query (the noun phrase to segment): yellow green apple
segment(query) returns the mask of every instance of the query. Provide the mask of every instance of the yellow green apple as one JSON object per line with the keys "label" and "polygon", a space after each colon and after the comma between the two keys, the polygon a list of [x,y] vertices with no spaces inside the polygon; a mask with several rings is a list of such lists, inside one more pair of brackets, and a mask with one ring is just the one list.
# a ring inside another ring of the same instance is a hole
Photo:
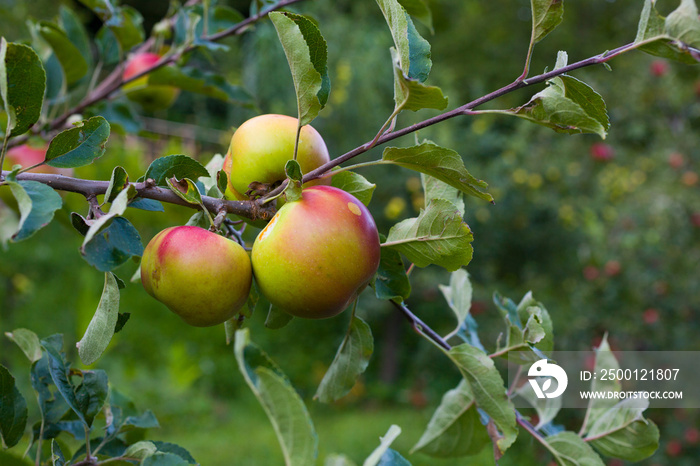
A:
{"label": "yellow green apple", "polygon": [[303,189],[301,199],[283,205],[255,240],[251,256],[254,276],[261,292],[274,306],[294,316],[315,319],[332,317],[343,311],[369,282],[377,270],[380,259],[380,242],[375,222],[366,207],[352,195],[337,188],[326,186],[315,186]]}
{"label": "yellow green apple", "polygon": [[[225,194],[228,200],[248,200],[247,192],[251,183],[256,182],[271,185],[282,181],[286,178],[285,169],[286,162],[294,157],[294,149],[298,123],[297,119],[286,115],[267,114],[257,116],[244,122],[233,134],[228,151],[223,162],[223,169],[228,177],[228,186]],[[305,125],[301,129],[297,154],[297,158],[303,173],[308,173],[329,161],[329,154],[325,143],[319,132],[309,125]],[[330,184],[330,178],[308,182],[303,186],[324,185]]]}
{"label": "yellow green apple", "polygon": [[165,229],[153,237],[144,250],[141,263],[141,280],[146,291],[189,324],[198,327],[205,327],[220,324],[233,317],[246,302],[251,287],[252,273],[250,258],[244,248],[237,243],[217,234],[199,227],[191,226],[179,226]]}

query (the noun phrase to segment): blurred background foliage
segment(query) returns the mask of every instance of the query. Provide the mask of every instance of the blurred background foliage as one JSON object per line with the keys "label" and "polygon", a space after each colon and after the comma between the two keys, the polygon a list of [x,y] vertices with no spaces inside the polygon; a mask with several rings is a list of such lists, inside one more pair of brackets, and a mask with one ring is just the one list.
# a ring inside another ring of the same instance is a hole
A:
{"label": "blurred background foliage", "polygon": [[[468,198],[466,219],[474,231],[474,257],[468,268],[474,285],[473,313],[481,329],[481,339],[491,350],[504,327],[490,298],[495,290],[517,301],[529,290],[548,308],[553,320],[558,350],[588,350],[607,332],[614,350],[700,351],[700,293],[697,286],[700,257],[700,81],[698,68],[660,60],[635,52],[611,61],[612,73],[599,66],[574,72],[605,97],[612,126],[606,141],[590,135],[565,136],[525,121],[498,116],[461,117],[422,131],[419,136],[459,151],[471,173],[489,183],[495,206]],[[199,330],[186,325],[145,293],[137,281],[122,291],[121,309],[132,317],[97,365],[109,372],[111,383],[134,398],[138,406],[152,408],[164,427],[158,435],[187,447],[202,464],[279,464],[273,432],[242,380],[220,327]],[[279,363],[308,402],[319,431],[322,454],[338,450],[361,462],[392,422],[405,428],[395,447],[404,453],[414,444],[444,392],[457,384],[460,375],[433,347],[417,336],[392,307],[365,293],[360,302],[361,313],[372,326],[377,345],[367,373],[349,396],[329,408],[310,400],[344,333],[348,314],[323,322],[296,320],[283,330],[265,330],[263,315],[255,315],[250,323],[253,339]],[[155,157],[182,152],[206,162],[216,153],[225,153],[233,128],[257,113],[292,113],[296,111],[291,77],[274,29],[264,22],[243,37],[226,39],[230,51],[198,54],[191,59],[220,72],[255,95],[257,109],[241,108],[183,92],[172,110],[150,115],[138,137],[112,134],[105,157],[75,172],[78,177],[108,179],[114,165],[123,165],[135,180]],[[79,257],[80,236],[69,227],[69,211],[87,212],[84,198],[65,193],[65,205],[57,221],[28,241],[4,246],[0,262],[0,332],[26,326],[42,336],[62,332],[68,341],[79,341],[99,301],[103,277]],[[332,89],[329,104],[313,124],[323,135],[334,157],[370,140],[392,110],[391,36],[374,1],[320,1],[301,3],[295,8],[316,18],[327,41]],[[431,0],[435,34],[419,24],[419,30],[432,44],[433,71],[428,83],[441,86],[453,108],[506,84],[521,73],[530,29],[529,1]],[[567,2],[563,24],[535,48],[531,75],[553,66],[557,50],[566,50],[572,62],[633,41],[642,2]],[[375,167],[361,173],[378,185],[370,207],[382,232],[401,219],[416,215],[423,205],[419,177],[400,168]],[[644,464],[694,464],[700,452],[698,411],[652,410],[648,416],[661,425],[661,449]],[[62,3],[76,10],[94,34],[100,22],[78,2],[1,0],[0,31],[12,42],[29,38],[24,20],[53,18]],[[412,272],[413,293],[407,305],[443,335],[451,329],[454,321],[436,285],[449,281],[447,272],[433,267]],[[167,206],[165,214],[135,211],[127,215],[140,231],[144,244],[161,228],[186,222],[192,210]],[[516,452],[509,452],[500,464],[542,464],[550,459],[523,435]],[[141,11],[148,29],[168,10],[168,0],[145,2],[125,1]],[[1,338],[0,362],[19,375],[26,362],[11,341]],[[524,104],[536,89],[525,89],[491,103],[488,108],[507,108]],[[424,111],[399,117],[400,127],[435,114]],[[412,454],[413,464],[467,464],[451,460],[444,463]],[[130,262],[116,271],[124,280],[132,276],[138,265]],[[580,412],[562,413],[562,422],[580,423]],[[248,0],[223,2],[246,13]],[[659,2],[660,11],[676,7],[676,1]],[[381,156],[381,147],[362,156],[366,160]],[[478,464],[489,464],[487,451]],[[412,137],[394,143],[408,146]],[[30,380],[18,377],[26,389]]]}

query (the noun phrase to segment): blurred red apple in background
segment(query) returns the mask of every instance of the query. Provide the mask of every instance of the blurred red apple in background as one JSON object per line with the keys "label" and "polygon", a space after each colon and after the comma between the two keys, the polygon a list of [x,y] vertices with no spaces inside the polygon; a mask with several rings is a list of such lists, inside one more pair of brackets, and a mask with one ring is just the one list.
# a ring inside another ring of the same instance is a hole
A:
{"label": "blurred red apple in background", "polygon": [[[146,110],[153,111],[167,109],[172,105],[179,94],[179,89],[173,86],[148,84],[148,75],[145,75],[123,85],[123,89],[128,99],[139,104]],[[161,59],[160,55],[150,52],[146,52],[137,54],[130,58],[125,68],[122,79],[126,80],[152,67]]]}
{"label": "blurred red apple in background", "polygon": [[614,150],[609,144],[598,142],[591,145],[590,149],[590,153],[592,158],[597,161],[607,161],[611,160],[614,156]]}
{"label": "blurred red apple in background", "polygon": [[667,74],[669,70],[669,64],[664,60],[654,60],[650,65],[649,69],[651,74],[656,77],[661,77]]}

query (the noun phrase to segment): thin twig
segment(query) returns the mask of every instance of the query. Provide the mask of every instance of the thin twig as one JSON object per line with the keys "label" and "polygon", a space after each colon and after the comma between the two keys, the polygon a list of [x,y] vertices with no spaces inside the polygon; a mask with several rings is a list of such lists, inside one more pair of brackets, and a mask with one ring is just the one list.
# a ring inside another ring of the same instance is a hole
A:
{"label": "thin twig", "polygon": [[[581,68],[604,63],[621,54],[637,48],[644,43],[630,43],[620,47],[548,72],[523,80],[519,78],[507,85],[499,89],[454,109],[401,129],[383,134],[375,140],[369,141],[315,169],[305,174],[303,178],[304,183],[324,176],[329,171],[353,158],[366,152],[371,148],[381,145],[398,138],[458,116],[471,114],[473,109],[479,106],[519,89],[541,83],[553,78]],[[266,196],[271,197],[280,193],[286,187],[286,181]]]}

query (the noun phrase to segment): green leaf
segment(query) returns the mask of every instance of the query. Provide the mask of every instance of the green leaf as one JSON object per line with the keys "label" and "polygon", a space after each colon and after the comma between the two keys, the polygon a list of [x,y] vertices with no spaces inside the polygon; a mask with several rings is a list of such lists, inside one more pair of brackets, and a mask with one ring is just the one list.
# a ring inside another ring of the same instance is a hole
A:
{"label": "green leaf", "polygon": [[145,34],[142,25],[143,19],[138,11],[131,7],[127,6],[120,7],[113,5],[110,0],[78,0],[95,13],[112,32],[120,45],[123,52],[126,52],[136,45],[144,41]]}
{"label": "green leaf", "polygon": [[358,378],[366,369],[374,349],[374,342],[370,326],[360,318],[353,315],[347,332],[343,341],[340,346],[332,363],[323,378],[313,398],[325,403],[335,401],[347,395],[355,384]]}
{"label": "green leaf", "polygon": [[37,231],[51,222],[54,216],[54,212],[62,207],[62,199],[54,190],[47,185],[34,181],[23,180],[18,182],[13,181],[7,182],[14,196],[17,201],[20,212],[20,219],[18,231],[12,236],[12,240],[16,242],[29,238]]}
{"label": "green leaf", "polygon": [[523,335],[526,341],[533,343],[540,350],[546,353],[551,352],[554,348],[554,344],[553,325],[552,320],[547,310],[542,303],[534,299],[531,290],[524,296],[518,305],[516,310],[521,322],[527,331],[528,324],[535,315],[545,334],[542,338],[535,342],[532,338],[534,335],[528,335],[527,332]]}
{"label": "green leaf", "polygon": [[80,55],[86,62],[89,68],[92,64],[92,51],[89,36],[79,17],[69,8],[62,4],[59,8],[59,24]]}
{"label": "green leaf", "polygon": [[202,197],[195,183],[189,178],[178,180],[174,177],[166,179],[166,182],[171,191],[179,197],[189,203],[202,205]]}
{"label": "green leaf", "polygon": [[98,31],[95,40],[99,53],[100,60],[106,65],[112,65],[119,62],[121,53],[117,39],[111,29],[106,26],[102,26]]}
{"label": "green leaf", "polygon": [[285,174],[290,181],[287,185],[284,191],[285,196],[288,202],[292,202],[301,199],[302,195],[302,182],[303,174],[299,163],[295,160],[288,160],[285,165]]}
{"label": "green leaf", "polygon": [[266,319],[264,324],[266,328],[273,329],[279,329],[284,327],[290,323],[293,320],[293,316],[274,306],[270,305]]}
{"label": "green leaf", "polygon": [[119,289],[115,277],[110,271],[105,274],[105,282],[101,298],[96,311],[87,328],[83,337],[78,343],[78,352],[81,360],[84,365],[90,365],[98,360],[109,344],[114,334],[118,318],[119,300]]}
{"label": "green leaf", "polygon": [[411,291],[411,284],[402,258],[399,252],[393,249],[385,247],[381,249],[380,263],[373,284],[377,298],[386,300],[391,299],[402,301],[409,298]]}
{"label": "green leaf", "polygon": [[102,116],[96,116],[80,122],[77,126],[61,132],[51,141],[47,150],[46,159],[47,165],[60,168],[80,167],[91,163],[104,154],[107,141],[110,134],[110,125]]}
{"label": "green leaf", "polygon": [[419,267],[436,264],[450,271],[454,271],[470,262],[473,250],[471,244],[473,237],[468,225],[462,221],[461,214],[454,205],[444,200],[438,199],[432,201],[425,209],[421,211],[418,217],[405,220],[393,226],[389,232],[387,239],[383,246],[393,248],[405,255],[409,260]]}
{"label": "green leaf", "polygon": [[404,8],[408,14],[422,23],[434,34],[434,31],[432,19],[432,13],[430,7],[426,4],[424,0],[398,0],[399,2]]}
{"label": "green leaf", "polygon": [[63,466],[66,464],[64,455],[58,442],[54,439],[52,439],[51,444],[51,450],[52,462],[53,466]]}
{"label": "green leaf", "polygon": [[153,442],[147,441],[140,441],[133,444],[128,447],[124,454],[125,457],[134,458],[142,460],[156,453],[158,450],[156,446]]}
{"label": "green leaf", "polygon": [[353,195],[365,205],[369,205],[374,191],[376,187],[376,184],[371,183],[363,176],[351,171],[344,171],[332,176],[332,186],[343,190]]}
{"label": "green leaf", "polygon": [[489,187],[484,181],[476,179],[468,172],[460,155],[454,151],[437,145],[430,141],[426,141],[418,145],[406,148],[388,147],[383,151],[382,163],[391,163],[432,176],[456,188],[465,193],[493,203],[493,196],[480,190]]}
{"label": "green leaf", "polygon": [[95,236],[109,221],[118,216],[121,216],[127,209],[129,200],[135,197],[137,194],[136,190],[133,185],[129,185],[127,189],[122,190],[116,197],[112,203],[108,212],[92,222],[85,236],[83,243],[81,247],[81,251],[84,251],[86,246]]}
{"label": "green leaf", "polygon": [[[595,424],[597,420],[615,406],[616,400],[609,398],[590,398],[585,418],[585,420],[580,432],[587,433],[591,426]],[[594,372],[600,374],[605,370],[609,370],[616,371],[619,367],[619,363],[610,348],[605,334],[599,346],[596,350],[596,356]],[[621,384],[617,379],[609,378],[595,378],[591,384],[591,392],[617,392],[621,391]]]}
{"label": "green leaf", "polygon": [[125,169],[120,166],[116,166],[113,170],[111,176],[109,185],[106,192],[104,196],[104,202],[108,202],[113,203],[119,193],[128,186],[129,182],[129,178],[127,173]]}
{"label": "green leaf", "polygon": [[225,170],[219,170],[216,174],[216,185],[222,198],[226,191],[228,184],[228,176]]}
{"label": "green leaf", "polygon": [[160,426],[154,414],[149,410],[138,416],[128,416],[119,427],[118,431],[121,433],[127,432],[136,429],[142,429],[159,428]]}
{"label": "green leaf", "polygon": [[285,462],[289,466],[306,466],[316,463],[318,439],[309,414],[301,398],[296,392],[287,378],[273,361],[255,345],[250,340],[248,329],[243,329],[236,332],[234,350],[239,368],[249,386],[265,411],[272,424],[281,447]]}
{"label": "green leaf", "polygon": [[329,454],[325,459],[323,466],[356,466],[356,464],[349,458],[345,455],[337,454]]}
{"label": "green leaf", "polygon": [[67,35],[58,25],[44,21],[42,21],[36,24],[37,31],[53,50],[62,67],[67,84],[70,85],[84,77],[87,73],[89,68],[86,59],[78,48],[73,43]]}
{"label": "green leaf", "polygon": [[141,462],[141,466],[188,466],[191,464],[176,454],[168,453],[158,452],[148,457]]}
{"label": "green leaf", "polygon": [[8,338],[18,345],[23,352],[32,363],[38,361],[42,356],[41,344],[39,338],[33,331],[23,328],[19,328],[5,334]]}
{"label": "green leaf", "polygon": [[46,83],[46,74],[40,59],[34,50],[25,45],[13,43],[7,43],[3,37],[0,41],[0,99],[3,103],[5,112],[7,113],[10,132],[10,136],[17,136],[25,133],[38,121],[41,111]]}
{"label": "green leaf", "polygon": [[540,41],[560,24],[563,18],[564,8],[564,0],[531,0],[532,20],[532,43],[534,44]]}
{"label": "green leaf", "polygon": [[128,102],[109,100],[103,100],[88,108],[85,113],[88,116],[101,116],[109,122],[111,131],[119,134],[132,133],[138,133],[142,128],[142,123],[139,116]]}
{"label": "green leaf", "polygon": [[326,42],[316,25],[310,20],[302,15],[286,12],[270,12],[269,16],[275,27],[289,64],[294,84],[297,100],[299,123],[300,127],[309,124],[318,114],[321,109],[326,105],[330,91],[330,81],[327,68],[327,47]]}
{"label": "green leaf", "polygon": [[449,306],[455,315],[457,320],[457,327],[450,335],[457,335],[474,346],[484,351],[485,350],[478,336],[478,326],[475,320],[469,313],[471,307],[472,297],[472,288],[468,274],[465,270],[460,268],[451,274],[449,286],[438,285]]}
{"label": "green leaf", "polygon": [[141,256],[143,252],[143,247],[139,233],[128,220],[122,217],[115,217],[109,226],[98,234],[82,248],[81,253],[87,262],[102,272],[110,271],[128,260],[133,256]]}
{"label": "green leaf", "polygon": [[420,439],[412,449],[410,453],[419,452],[432,457],[449,458],[474,455],[491,442],[485,426],[481,424],[480,419],[471,390],[466,380],[462,379],[457,387],[445,393],[439,406],[433,415]]}
{"label": "green leaf", "polygon": [[125,312],[127,313],[118,313],[117,322],[116,321],[114,332],[115,334],[121,331],[131,317],[131,313]]}
{"label": "green leaf", "polygon": [[90,427],[95,417],[100,411],[108,395],[108,383],[106,374],[103,370],[87,371],[77,371],[82,377],[82,384],[75,386],[71,377],[75,372],[66,361],[62,350],[63,346],[63,335],[54,335],[41,341],[49,356],[48,366],[51,377],[59,392],[78,417],[86,426]]}
{"label": "green leaf", "polygon": [[411,463],[407,460],[397,451],[393,449],[389,448],[384,452],[377,466],[411,466]]}
{"label": "green leaf", "polygon": [[694,55],[687,47],[700,48],[700,21],[697,6],[693,0],[681,0],[680,6],[665,18],[657,12],[654,0],[645,0],[638,27],[635,44],[641,44],[639,49],[649,54],[679,61],[688,64],[696,64],[700,59],[696,51]]}
{"label": "green leaf", "polygon": [[380,438],[380,444],[368,457],[363,464],[363,466],[375,466],[385,464],[383,460],[386,453],[390,450],[389,447],[393,442],[401,433],[401,428],[396,425],[391,425],[385,436]]}
{"label": "green leaf", "polygon": [[154,180],[158,186],[167,186],[167,179],[174,177],[179,179],[188,178],[196,180],[201,176],[205,177],[209,176],[208,170],[197,161],[185,155],[171,155],[162,157],[153,161],[146,171],[145,178]]}
{"label": "green leaf", "polygon": [[148,85],[154,85],[173,86],[188,92],[192,92],[227,102],[253,108],[255,104],[253,97],[242,87],[230,84],[223,76],[214,73],[203,71],[197,68],[169,66],[164,66],[148,74]]}
{"label": "green leaf", "polygon": [[303,176],[302,170],[299,163],[295,160],[288,160],[285,165],[285,173],[288,178],[292,181],[297,182],[295,183],[301,184]]}
{"label": "green leaf", "polygon": [[187,450],[180,446],[172,443],[159,441],[153,441],[157,448],[159,452],[170,453],[174,454],[178,456],[184,460],[189,464],[197,464],[197,462]]}
{"label": "green leaf", "polygon": [[644,419],[642,414],[649,404],[649,400],[624,399],[596,420],[587,434],[586,439],[593,447],[606,456],[618,458],[628,461],[635,462],[648,458],[659,448],[659,429],[652,421]]}
{"label": "green leaf", "polygon": [[424,199],[425,205],[429,204],[432,199],[444,199],[455,205],[463,216],[465,212],[465,206],[462,192],[458,189],[432,176],[422,173],[421,174],[421,179],[424,195]]}
{"label": "green leaf", "polygon": [[412,20],[402,5],[396,0],[376,0],[391,31],[396,50],[398,51],[400,68],[408,78],[423,83],[427,78],[432,67],[430,45],[416,30]]}
{"label": "green leaf", "polygon": [[417,111],[423,109],[431,109],[444,110],[448,104],[448,99],[443,95],[442,91],[439,87],[426,85],[415,79],[409,78],[401,68],[399,58],[395,49],[392,47],[391,52],[394,63],[394,90],[395,108],[398,110],[406,110]]}
{"label": "green leaf", "polygon": [[[521,364],[530,364],[547,357],[543,352],[550,352],[553,348],[553,332],[551,318],[542,304],[534,300],[530,291],[517,306],[509,299],[501,297],[498,293],[494,293],[494,298],[506,324],[507,332],[506,342],[498,345],[497,352],[502,357],[508,356],[509,361]],[[507,354],[511,352],[517,352],[514,354]]]}
{"label": "green leaf", "polygon": [[[229,29],[235,26],[245,19],[243,15],[235,9],[222,5],[211,5],[208,9],[207,35],[210,36]],[[196,26],[195,33],[198,38],[204,36],[204,21],[199,21]],[[192,11],[203,18],[204,14],[203,6],[199,5],[195,5]]]}
{"label": "green leaf", "polygon": [[22,438],[27,421],[27,406],[24,398],[15,385],[15,379],[5,367],[0,364],[0,437],[5,448],[10,448],[16,445]]}
{"label": "green leaf", "polygon": [[[604,139],[610,126],[605,103],[601,96],[585,83],[568,75],[562,75],[547,81],[547,88],[533,96],[529,102],[522,106],[505,112],[499,111],[494,112],[511,114],[551,128],[558,132],[573,134],[580,133],[590,133],[597,134]],[[560,51],[559,58],[565,57]],[[558,58],[557,67],[561,64]]]}
{"label": "green leaf", "polygon": [[[527,383],[522,385],[516,392],[517,395],[523,398],[536,410],[538,417],[538,424],[534,427],[538,430],[553,420],[561,409],[562,405],[562,397],[548,398],[539,398],[533,389],[531,384]],[[541,378],[537,378],[538,384],[544,383]]]}
{"label": "green leaf", "polygon": [[164,212],[164,208],[162,203],[158,201],[151,199],[136,197],[129,202],[129,207],[152,212]]}
{"label": "green leaf", "polygon": [[515,409],[506,394],[503,380],[492,360],[484,352],[473,346],[466,343],[452,348],[447,354],[458,367],[468,383],[478,408],[484,411],[492,420],[500,432],[500,436],[496,441],[496,446],[501,453],[505,452],[513,443],[517,436]]}
{"label": "green leaf", "polygon": [[59,392],[53,381],[49,367],[49,355],[44,353],[41,359],[32,364],[31,371],[31,384],[38,396],[39,406],[41,414],[47,423],[54,423],[59,421],[70,408]]}
{"label": "green leaf", "polygon": [[457,328],[459,328],[464,320],[469,316],[469,311],[471,307],[472,299],[472,287],[469,279],[469,275],[466,270],[461,268],[451,273],[449,286],[439,285],[439,289],[443,294],[450,308],[455,314],[457,321]]}
{"label": "green leaf", "polygon": [[544,439],[545,445],[554,456],[558,464],[562,466],[604,466],[604,463],[591,447],[573,432],[565,431],[555,435],[549,436]]}

